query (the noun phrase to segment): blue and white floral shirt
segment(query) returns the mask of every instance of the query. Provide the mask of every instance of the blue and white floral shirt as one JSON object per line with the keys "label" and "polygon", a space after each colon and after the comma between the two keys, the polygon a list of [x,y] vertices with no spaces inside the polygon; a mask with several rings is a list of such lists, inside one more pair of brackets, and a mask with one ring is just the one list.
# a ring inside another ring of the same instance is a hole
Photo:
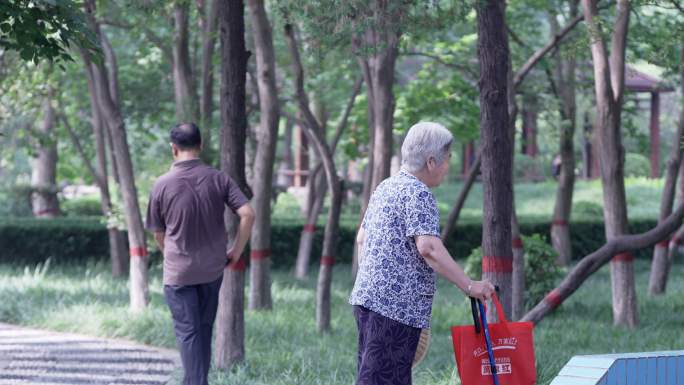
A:
{"label": "blue and white floral shirt", "polygon": [[434,196],[426,185],[408,172],[402,171],[380,183],[372,195],[362,223],[365,233],[365,238],[357,278],[349,300],[350,305],[359,305],[384,316],[410,326],[418,328],[429,328],[433,298],[435,291],[435,273],[418,252],[414,237],[420,235],[440,236],[439,213]]}

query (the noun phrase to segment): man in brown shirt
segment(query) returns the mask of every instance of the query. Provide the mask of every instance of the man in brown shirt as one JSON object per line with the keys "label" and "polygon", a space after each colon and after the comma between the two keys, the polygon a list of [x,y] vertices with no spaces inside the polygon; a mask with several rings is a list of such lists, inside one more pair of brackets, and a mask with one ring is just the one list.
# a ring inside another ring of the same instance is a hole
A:
{"label": "man in brown shirt", "polygon": [[[183,384],[188,385],[208,385],[207,378],[211,360],[211,336],[218,303],[218,295],[225,266],[237,263],[249,238],[254,218],[254,213],[245,196],[234,181],[227,175],[202,163],[198,156],[201,150],[200,129],[194,123],[182,123],[172,128],[170,136],[174,162],[169,172],[158,178],[151,192],[147,211],[146,228],[154,232],[155,239],[164,255],[163,272],[164,294],[173,318],[176,337],[185,373]],[[227,252],[228,241],[224,224],[224,209],[226,205],[240,217],[240,226],[235,238]]]}

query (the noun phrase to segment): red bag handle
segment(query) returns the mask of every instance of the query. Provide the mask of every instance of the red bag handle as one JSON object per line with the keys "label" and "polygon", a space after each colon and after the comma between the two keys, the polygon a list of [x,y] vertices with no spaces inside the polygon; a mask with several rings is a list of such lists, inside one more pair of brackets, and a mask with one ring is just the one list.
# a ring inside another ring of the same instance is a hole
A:
{"label": "red bag handle", "polygon": [[[504,312],[503,307],[499,300],[495,292],[491,298],[496,308],[499,323],[508,324],[509,321],[507,319]],[[485,308],[485,312],[486,310],[486,303],[484,304]]]}

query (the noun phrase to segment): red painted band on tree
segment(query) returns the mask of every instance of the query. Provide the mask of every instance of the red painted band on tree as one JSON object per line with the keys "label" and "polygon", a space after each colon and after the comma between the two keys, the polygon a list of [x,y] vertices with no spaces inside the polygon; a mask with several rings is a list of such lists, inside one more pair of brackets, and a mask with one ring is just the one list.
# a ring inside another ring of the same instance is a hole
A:
{"label": "red painted band on tree", "polygon": [[611,261],[612,262],[622,262],[626,263],[633,262],[634,258],[633,254],[632,254],[628,252],[626,252],[615,255]]}
{"label": "red painted band on tree", "polygon": [[563,301],[563,299],[558,289],[555,289],[550,292],[547,295],[544,300],[550,307],[554,309],[561,305]]}
{"label": "red painted band on tree", "polygon": [[45,209],[33,213],[35,217],[36,216],[40,216],[48,214],[53,214],[57,215],[59,214],[59,210],[55,209]]}
{"label": "red painted band on tree", "polygon": [[265,260],[263,259],[269,258],[271,254],[271,250],[269,249],[265,249],[263,250],[252,250],[250,254],[250,259],[254,261]]}
{"label": "red painted band on tree", "polygon": [[522,239],[518,238],[513,238],[512,241],[512,247],[517,249],[521,249],[524,247]]}
{"label": "red painted band on tree", "polygon": [[482,263],[482,272],[503,273],[509,273],[513,271],[513,261],[512,257],[488,256],[483,256]]}
{"label": "red painted band on tree", "polygon": [[335,263],[335,258],[330,256],[322,256],[321,261],[321,265],[326,266],[333,266]]}
{"label": "red painted band on tree", "polygon": [[147,247],[132,247],[134,248],[130,248],[129,253],[131,257],[144,257],[148,256],[148,252],[146,248]]}
{"label": "red painted band on tree", "polygon": [[308,233],[314,233],[316,230],[316,226],[313,224],[305,224],[303,228],[303,232]]}
{"label": "red painted band on tree", "polygon": [[242,271],[246,270],[246,258],[244,258],[241,256],[237,262],[233,265],[229,265],[229,269],[235,271]]}
{"label": "red painted band on tree", "polygon": [[566,220],[562,219],[555,219],[552,221],[552,225],[554,226],[558,226],[560,227],[564,226],[568,226],[568,222]]}

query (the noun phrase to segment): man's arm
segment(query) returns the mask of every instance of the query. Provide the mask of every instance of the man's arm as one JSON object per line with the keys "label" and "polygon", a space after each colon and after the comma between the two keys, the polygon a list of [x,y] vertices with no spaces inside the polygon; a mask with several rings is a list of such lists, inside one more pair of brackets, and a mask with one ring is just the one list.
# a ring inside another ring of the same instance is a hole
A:
{"label": "man's arm", "polygon": [[154,231],[154,238],[157,244],[162,255],[163,257],[164,247],[164,243],[165,233],[163,232]]}
{"label": "man's arm", "polygon": [[229,260],[231,265],[237,262],[237,261],[242,254],[246,245],[246,244],[250,237],[252,228],[255,218],[255,214],[253,209],[248,203],[239,208],[236,212],[240,219],[238,230],[235,239],[235,241],[227,254]]}

